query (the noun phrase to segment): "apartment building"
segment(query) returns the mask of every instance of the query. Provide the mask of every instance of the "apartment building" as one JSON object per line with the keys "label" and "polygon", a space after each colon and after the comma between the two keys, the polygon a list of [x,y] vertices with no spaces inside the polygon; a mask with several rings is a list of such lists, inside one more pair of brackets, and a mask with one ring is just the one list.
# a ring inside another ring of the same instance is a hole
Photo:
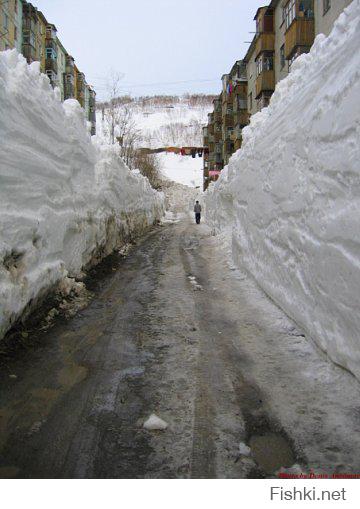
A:
{"label": "apartment building", "polygon": [[66,74],[66,70],[67,52],[58,37],[56,39],[57,67],[58,79],[58,86],[60,90],[61,94],[61,100],[64,101],[65,99],[65,90]]}
{"label": "apartment building", "polygon": [[209,152],[208,161],[204,161],[204,189],[206,189],[211,181],[217,179],[223,166],[227,164],[232,154],[241,147],[243,127],[248,124],[250,116],[267,106],[278,82],[287,76],[295,59],[303,53],[309,52],[316,36],[321,33],[328,35],[341,12],[350,4],[352,0],[271,0],[268,5],[259,7],[255,14],[256,32],[244,58],[236,62],[229,73],[222,76],[222,93],[214,102],[214,112],[209,115],[208,124],[204,130],[204,146]]}
{"label": "apartment building", "polygon": [[267,106],[277,83],[290,72],[292,64],[299,55],[309,52],[316,36],[321,33],[328,35],[333,27],[335,21],[346,6],[350,4],[352,0],[272,0],[267,6],[259,8],[255,16],[256,26],[256,33],[244,59],[247,65],[248,89],[248,112],[253,114]]}
{"label": "apartment building", "polygon": [[53,87],[57,86],[61,86],[61,78],[58,73],[58,52],[57,31],[56,26],[52,24],[47,24],[45,31],[45,72],[49,78],[50,82]]}
{"label": "apartment building", "polygon": [[40,62],[40,71],[47,75],[52,86],[60,88],[61,100],[76,98],[85,110],[86,118],[91,124],[91,131],[94,135],[96,131],[96,93],[86,82],[85,75],[76,67],[74,59],[65,49],[58,37],[56,26],[48,22],[43,13],[32,4],[24,0],[0,0],[0,50],[15,49],[24,56],[29,64],[36,61]]}
{"label": "apartment building", "polygon": [[249,116],[247,106],[247,80],[246,65],[244,61],[240,60],[235,63],[230,73],[232,80],[233,117],[234,117],[233,122],[234,126],[232,138],[234,144],[233,151],[237,150],[241,147],[242,141],[242,129],[249,123]]}

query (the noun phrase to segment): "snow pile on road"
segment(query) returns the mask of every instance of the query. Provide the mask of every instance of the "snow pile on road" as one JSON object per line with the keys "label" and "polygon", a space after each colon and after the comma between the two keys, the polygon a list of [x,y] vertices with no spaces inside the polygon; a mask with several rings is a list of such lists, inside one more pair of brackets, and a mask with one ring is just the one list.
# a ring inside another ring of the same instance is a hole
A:
{"label": "snow pile on road", "polygon": [[82,268],[92,265],[121,245],[132,235],[136,235],[163,215],[164,196],[153,190],[147,179],[129,171],[117,156],[115,148],[103,147],[90,137],[82,110],[77,101],[71,100],[61,103],[58,90],[53,91],[47,77],[39,72],[38,62],[28,66],[24,58],[14,50],[0,53],[0,337],[25,310],[66,277],[78,276]]}
{"label": "snow pile on road", "polygon": [[333,361],[347,368],[360,378],[360,165],[360,2],[356,0],[340,16],[329,37],[318,36],[310,53],[300,57],[294,62],[291,74],[278,84],[269,107],[252,117],[250,126],[244,130],[243,148],[235,154],[219,180],[207,194],[207,218],[214,228],[221,229],[230,226],[233,231],[233,258],[245,266],[261,286],[285,311],[301,325]]}

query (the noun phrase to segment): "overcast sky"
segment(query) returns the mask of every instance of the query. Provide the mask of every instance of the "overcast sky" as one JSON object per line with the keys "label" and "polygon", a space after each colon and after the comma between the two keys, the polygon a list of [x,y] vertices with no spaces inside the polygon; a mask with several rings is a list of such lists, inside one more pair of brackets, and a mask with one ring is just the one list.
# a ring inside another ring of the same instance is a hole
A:
{"label": "overcast sky", "polygon": [[260,0],[33,0],[33,4],[41,10],[49,22],[57,26],[59,37],[68,52],[72,54],[78,66],[85,74],[88,82],[94,85],[100,99],[104,98],[106,77],[112,69],[124,74],[121,93],[129,93],[133,96],[159,94],[181,94],[187,92],[219,93],[221,87],[220,76],[229,71],[233,63],[244,56],[249,45],[244,41],[251,41],[255,27],[253,19]]}

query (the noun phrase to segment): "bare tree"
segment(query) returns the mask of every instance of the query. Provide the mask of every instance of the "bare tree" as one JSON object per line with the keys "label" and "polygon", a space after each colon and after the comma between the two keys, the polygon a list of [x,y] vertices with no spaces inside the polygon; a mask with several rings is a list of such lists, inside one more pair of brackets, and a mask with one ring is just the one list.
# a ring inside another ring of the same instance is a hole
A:
{"label": "bare tree", "polygon": [[107,107],[105,111],[105,118],[107,122],[109,131],[110,139],[110,144],[115,144],[115,128],[119,120],[119,112],[117,106],[117,100],[120,95],[120,85],[123,78],[124,74],[114,70],[111,70],[108,75],[106,88],[108,93],[108,102]]}

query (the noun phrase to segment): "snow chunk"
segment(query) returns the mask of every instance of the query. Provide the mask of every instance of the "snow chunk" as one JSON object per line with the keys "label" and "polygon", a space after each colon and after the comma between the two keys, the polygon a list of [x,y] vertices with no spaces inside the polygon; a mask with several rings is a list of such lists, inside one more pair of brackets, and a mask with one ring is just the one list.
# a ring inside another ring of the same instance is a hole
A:
{"label": "snow chunk", "polygon": [[248,447],[245,443],[241,442],[239,445],[239,451],[240,455],[246,456],[250,456],[251,455],[251,451],[250,447]]}
{"label": "snow chunk", "polygon": [[167,423],[163,420],[154,414],[152,414],[145,422],[143,426],[145,429],[153,431],[156,430],[166,430],[168,426],[168,423]]}

